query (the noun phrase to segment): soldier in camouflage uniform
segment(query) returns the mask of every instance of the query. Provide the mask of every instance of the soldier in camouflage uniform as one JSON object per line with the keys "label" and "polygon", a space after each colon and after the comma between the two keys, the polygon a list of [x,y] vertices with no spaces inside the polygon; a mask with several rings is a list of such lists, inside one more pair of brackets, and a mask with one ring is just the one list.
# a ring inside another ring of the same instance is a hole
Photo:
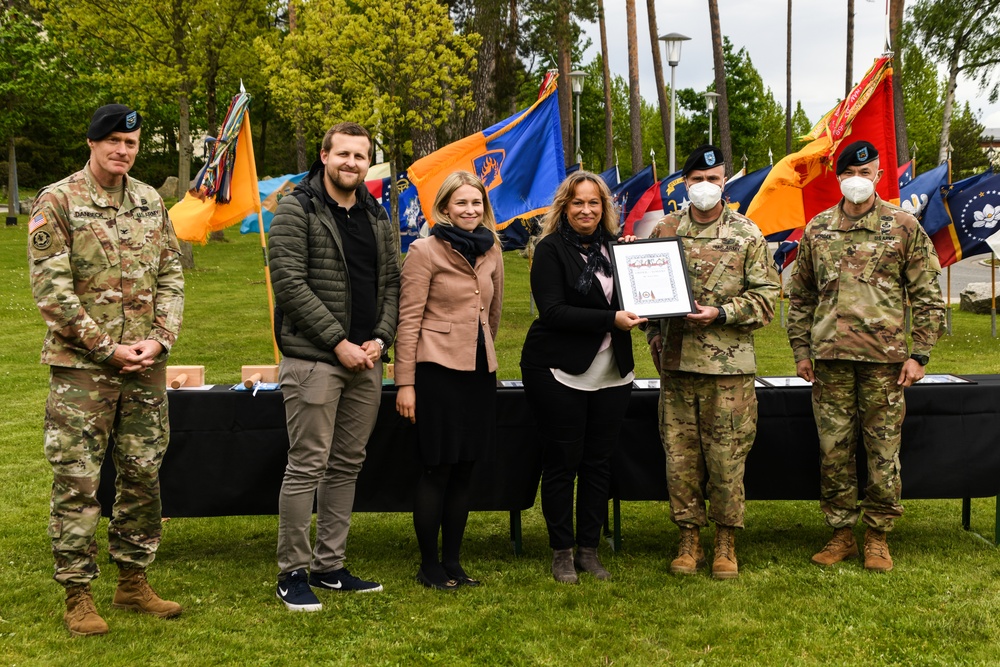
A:
{"label": "soldier in camouflage uniform", "polygon": [[681,237],[696,311],[684,317],[651,321],[646,331],[653,359],[661,375],[660,432],[667,459],[666,469],[672,519],[680,528],[679,556],[670,564],[672,573],[693,574],[705,563],[699,532],[709,518],[716,523],[713,577],[727,579],[739,576],[734,541],[735,529],[743,527],[745,496],[743,481],[745,461],[756,435],[757,402],[754,388],[755,360],[753,331],[770,323],[778,293],[777,275],[767,251],[766,242],[757,226],[721,201],[725,170],[721,150],[705,145],[690,155],[682,172],[692,205],[659,221],[650,237]]}
{"label": "soldier in camouflage uniform", "polygon": [[120,570],[113,606],[169,618],[180,614],[180,605],[158,598],[146,582],[144,570],[152,561],[161,537],[161,513],[158,472],[169,438],[165,381],[166,357],[177,336],[183,309],[183,282],[178,243],[161,198],[154,188],[127,176],[138,150],[141,116],[123,105],[108,105],[96,110],[87,134],[91,155],[84,169],[40,191],[30,215],[28,253],[32,293],[48,328],[40,361],[52,367],[45,419],[45,453],[54,471],[49,528],[55,562],[55,580],[67,589],[67,610],[64,621],[73,636],[107,633],[108,627],[94,606],[89,583],[98,576],[95,534],[101,511],[96,495],[109,437],[114,435],[117,494],[109,527],[109,554]]}
{"label": "soldier in camouflage uniform", "polygon": [[[864,140],[845,147],[835,166],[844,196],[840,203],[811,219],[801,240],[791,282],[787,333],[800,377],[813,382],[812,403],[820,441],[821,479],[821,508],[834,532],[832,540],[811,559],[822,566],[860,555],[853,531],[862,509],[867,527],[864,544],[865,568],[886,573],[893,568],[885,536],[902,512],[899,452],[901,431],[905,410],[903,389],[922,378],[930,353],[941,332],[944,310],[938,279],[941,267],[930,239],[912,215],[880,199],[873,188],[882,175],[875,147]],[[864,436],[869,476],[864,499],[858,504],[856,453],[859,426]],[[904,311],[907,298],[912,306],[912,354],[907,351]]]}

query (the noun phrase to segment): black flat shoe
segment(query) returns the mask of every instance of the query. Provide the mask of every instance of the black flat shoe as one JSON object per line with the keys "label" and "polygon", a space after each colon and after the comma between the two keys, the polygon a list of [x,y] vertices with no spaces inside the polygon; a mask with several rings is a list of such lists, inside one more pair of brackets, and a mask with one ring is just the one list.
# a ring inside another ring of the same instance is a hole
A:
{"label": "black flat shoe", "polygon": [[422,568],[419,568],[415,579],[424,586],[435,590],[446,591],[454,591],[458,589],[460,585],[459,582],[453,579],[449,579],[442,583],[438,583],[431,580],[427,577]]}
{"label": "black flat shoe", "polygon": [[445,566],[445,571],[449,578],[455,581],[461,586],[476,587],[481,586],[481,581],[469,577],[460,566],[456,569]]}

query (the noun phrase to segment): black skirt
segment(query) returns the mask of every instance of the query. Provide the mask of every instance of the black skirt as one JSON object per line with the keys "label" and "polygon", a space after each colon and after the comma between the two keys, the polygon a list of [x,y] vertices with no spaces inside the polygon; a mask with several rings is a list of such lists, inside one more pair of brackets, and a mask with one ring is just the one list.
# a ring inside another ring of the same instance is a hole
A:
{"label": "black skirt", "polygon": [[418,458],[424,466],[450,465],[454,463],[495,459],[496,444],[496,372],[489,372],[484,343],[477,348],[476,371],[461,371],[450,369],[435,363],[421,362],[416,364],[415,375],[417,446]]}

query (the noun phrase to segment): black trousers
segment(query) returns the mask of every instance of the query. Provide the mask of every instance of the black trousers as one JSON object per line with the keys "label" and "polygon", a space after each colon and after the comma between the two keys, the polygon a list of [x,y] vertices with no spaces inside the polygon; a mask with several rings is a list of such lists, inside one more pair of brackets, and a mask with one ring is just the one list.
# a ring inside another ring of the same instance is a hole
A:
{"label": "black trousers", "polygon": [[[526,397],[533,410],[538,425],[540,442],[544,449],[541,488],[542,509],[549,533],[551,549],[559,550],[572,548],[575,544],[582,547],[598,547],[601,530],[607,514],[612,458],[631,393],[631,383],[595,391],[582,391],[559,384],[548,369],[522,368],[522,375]],[[576,482],[576,530],[574,539],[573,512],[574,482]]]}

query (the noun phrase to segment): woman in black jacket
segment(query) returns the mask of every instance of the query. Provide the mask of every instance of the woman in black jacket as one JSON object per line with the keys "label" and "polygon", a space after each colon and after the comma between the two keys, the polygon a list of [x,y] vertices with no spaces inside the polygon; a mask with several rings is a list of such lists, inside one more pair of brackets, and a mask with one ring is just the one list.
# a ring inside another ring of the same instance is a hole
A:
{"label": "woman in black jacket", "polygon": [[[619,310],[608,245],[617,234],[618,216],[607,185],[596,174],[580,171],[569,176],[560,186],[543,224],[542,238],[536,246],[530,279],[532,292],[540,314],[529,330],[522,351],[521,365],[526,397],[534,410],[544,448],[541,499],[553,553],[553,578],[562,583],[578,583],[577,570],[587,571],[599,579],[611,578],[596,556],[600,533],[607,511],[611,459],[630,396],[634,364],[629,330],[646,320],[628,311]],[[574,480],[577,484],[576,529],[574,540],[573,510]]]}

